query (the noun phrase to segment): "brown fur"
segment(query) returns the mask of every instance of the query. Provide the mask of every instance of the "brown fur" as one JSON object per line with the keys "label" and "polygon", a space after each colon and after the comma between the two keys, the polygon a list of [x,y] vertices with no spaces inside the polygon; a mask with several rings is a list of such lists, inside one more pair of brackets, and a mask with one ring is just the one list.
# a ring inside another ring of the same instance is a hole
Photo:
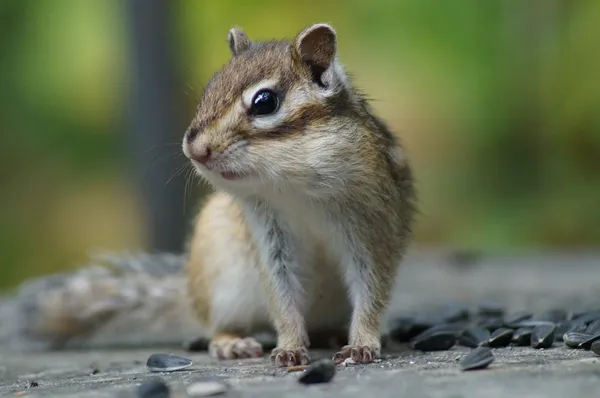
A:
{"label": "brown fur", "polygon": [[[227,193],[229,208],[222,214],[230,221],[239,220],[242,235],[237,230],[223,230],[238,242],[247,242],[252,258],[258,258],[259,245],[250,231],[243,206],[256,209],[266,203],[301,225],[305,218],[298,217],[290,206],[305,205],[306,220],[335,226],[350,251],[348,284],[351,298],[362,301],[354,302],[348,337],[349,344],[337,354],[337,359],[349,357],[367,364],[380,354],[380,318],[389,301],[398,266],[410,239],[415,208],[415,197],[412,172],[398,140],[374,113],[365,99],[338,67],[334,58],[337,47],[335,32],[326,25],[315,25],[288,41],[250,42],[239,28],[230,33],[231,60],[207,85],[195,116],[190,125],[184,148],[188,157],[193,158],[194,151],[209,146],[213,152],[222,155],[237,143],[244,143],[244,151],[239,151],[242,167],[257,167],[256,172],[273,181],[271,185],[258,185],[254,192],[246,194]],[[271,276],[265,264],[252,260],[258,267],[271,320],[278,334],[278,348],[272,352],[275,363],[282,365],[306,361],[307,336],[315,330],[307,331],[302,312],[312,310],[282,303],[286,298],[278,285],[288,277]],[[212,277],[198,268],[206,268],[202,242],[212,230],[211,199],[198,218],[190,263],[190,291],[200,318],[210,320],[208,310]],[[250,114],[243,100],[251,88],[268,81],[286,108],[268,118],[257,118]],[[316,227],[305,237],[314,255],[323,265],[323,273],[335,261],[326,237]],[[294,262],[294,258],[283,257],[289,250],[283,247],[274,261]],[[217,167],[228,162],[227,156],[215,160]],[[225,331],[222,326],[216,333],[231,332],[229,325]],[[287,226],[293,231],[301,226],[292,224]],[[338,282],[327,280],[333,290]],[[322,213],[310,214],[313,207]],[[223,201],[226,196],[218,196],[213,199]],[[279,238],[267,242],[275,245]],[[286,197],[287,191],[297,193]]]}

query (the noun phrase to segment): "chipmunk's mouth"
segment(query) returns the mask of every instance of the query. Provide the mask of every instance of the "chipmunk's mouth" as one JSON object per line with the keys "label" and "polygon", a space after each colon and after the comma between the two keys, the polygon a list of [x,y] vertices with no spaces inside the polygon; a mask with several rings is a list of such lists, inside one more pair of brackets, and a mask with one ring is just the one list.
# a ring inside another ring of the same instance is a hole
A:
{"label": "chipmunk's mouth", "polygon": [[253,174],[246,172],[226,171],[221,171],[219,173],[221,177],[227,180],[238,180],[246,178],[251,176]]}

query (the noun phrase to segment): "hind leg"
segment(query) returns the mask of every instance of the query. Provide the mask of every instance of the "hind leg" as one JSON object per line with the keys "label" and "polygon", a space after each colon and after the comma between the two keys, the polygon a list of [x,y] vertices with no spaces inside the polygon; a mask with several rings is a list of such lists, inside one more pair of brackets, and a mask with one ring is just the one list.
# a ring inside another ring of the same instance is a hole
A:
{"label": "hind leg", "polygon": [[192,302],[192,306],[200,323],[206,328],[210,337],[209,352],[212,357],[220,359],[234,359],[260,357],[264,354],[260,343],[250,336],[257,332],[271,329],[262,286],[257,254],[252,240],[242,218],[241,211],[235,202],[229,197],[223,194],[214,194],[208,200],[196,221],[194,232],[190,245],[190,253],[188,263],[188,292]]}

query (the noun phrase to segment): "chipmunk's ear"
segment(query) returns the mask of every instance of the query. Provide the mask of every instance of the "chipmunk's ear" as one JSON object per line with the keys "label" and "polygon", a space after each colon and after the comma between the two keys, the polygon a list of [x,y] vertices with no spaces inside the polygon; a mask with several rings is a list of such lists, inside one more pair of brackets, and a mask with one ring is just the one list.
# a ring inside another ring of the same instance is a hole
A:
{"label": "chipmunk's ear", "polygon": [[308,67],[314,79],[318,82],[322,84],[321,78],[324,72],[329,69],[335,58],[337,49],[337,36],[335,30],[330,26],[326,24],[315,24],[305,29],[297,35],[294,40],[293,47],[294,57],[303,64]]}
{"label": "chipmunk's ear", "polygon": [[235,56],[241,53],[247,49],[250,45],[250,41],[248,37],[242,29],[238,27],[234,27],[228,31],[228,41],[231,53]]}

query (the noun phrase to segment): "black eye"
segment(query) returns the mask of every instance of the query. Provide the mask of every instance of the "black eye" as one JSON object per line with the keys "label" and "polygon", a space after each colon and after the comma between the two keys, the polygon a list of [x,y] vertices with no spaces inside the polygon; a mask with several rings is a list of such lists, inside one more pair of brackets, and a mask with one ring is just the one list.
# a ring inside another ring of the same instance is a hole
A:
{"label": "black eye", "polygon": [[269,90],[262,90],[255,94],[252,100],[251,109],[252,114],[257,115],[267,115],[275,112],[278,108],[279,104],[279,100],[277,96],[273,91]]}

